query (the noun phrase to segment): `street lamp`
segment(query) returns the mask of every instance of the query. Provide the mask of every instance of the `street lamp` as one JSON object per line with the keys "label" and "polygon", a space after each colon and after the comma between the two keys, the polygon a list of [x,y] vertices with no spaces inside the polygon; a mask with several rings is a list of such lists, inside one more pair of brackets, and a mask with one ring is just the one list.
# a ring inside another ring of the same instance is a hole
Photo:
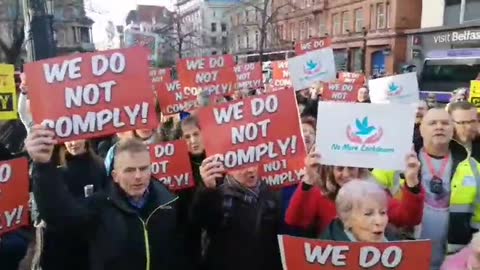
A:
{"label": "street lamp", "polygon": [[54,0],[24,0],[25,6],[25,18],[27,26],[29,38],[28,37],[29,44],[28,48],[30,61],[33,61],[55,57],[56,53],[55,34],[53,28],[53,21],[55,8],[54,7]]}
{"label": "street lamp", "polygon": [[364,74],[366,75],[366,55],[367,43],[367,39],[366,37],[368,33],[368,29],[367,31],[366,27],[362,27],[363,42],[362,51],[362,69]]}

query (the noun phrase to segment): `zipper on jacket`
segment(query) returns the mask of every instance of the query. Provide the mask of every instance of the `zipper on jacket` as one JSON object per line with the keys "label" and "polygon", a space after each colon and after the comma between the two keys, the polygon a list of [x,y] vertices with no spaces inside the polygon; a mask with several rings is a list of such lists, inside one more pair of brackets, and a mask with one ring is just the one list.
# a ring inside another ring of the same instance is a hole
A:
{"label": "zipper on jacket", "polygon": [[150,219],[156,211],[160,209],[164,209],[170,204],[174,202],[179,198],[175,196],[175,198],[168,202],[159,206],[152,211],[145,221],[141,218],[137,216],[139,220],[140,220],[143,227],[144,236],[146,260],[146,265],[145,270],[150,270],[150,259],[151,261],[150,246],[148,232],[147,226]]}

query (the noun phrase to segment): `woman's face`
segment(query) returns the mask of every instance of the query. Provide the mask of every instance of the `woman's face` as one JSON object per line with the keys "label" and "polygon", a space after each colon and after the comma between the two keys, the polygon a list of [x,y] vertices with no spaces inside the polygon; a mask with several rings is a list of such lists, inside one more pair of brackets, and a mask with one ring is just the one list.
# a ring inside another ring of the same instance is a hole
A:
{"label": "woman's face", "polygon": [[186,125],[182,127],[183,140],[184,138],[186,142],[188,147],[189,152],[193,155],[198,155],[203,153],[204,151],[204,146],[200,131],[200,130],[197,126],[193,125]]}
{"label": "woman's face", "polygon": [[151,137],[154,133],[155,132],[151,129],[137,129],[136,131],[135,129],[135,133],[138,134],[136,135],[142,139],[147,139]]}
{"label": "woman's face", "polygon": [[369,96],[368,91],[368,89],[364,87],[363,87],[358,90],[357,100],[360,102],[362,102],[368,100]]}
{"label": "woman's face", "polygon": [[309,152],[312,148],[315,143],[315,131],[313,127],[311,125],[307,124],[302,124],[302,128],[303,136],[305,143],[307,152]]}
{"label": "woman's face", "polygon": [[64,143],[65,147],[69,154],[73,155],[73,156],[82,154],[86,152],[86,140],[76,140],[72,141],[69,141]]}
{"label": "woman's face", "polygon": [[335,181],[340,187],[349,182],[350,180],[355,179],[359,179],[361,176],[361,170],[360,168],[352,167],[334,166],[333,169],[333,173],[335,180]]}
{"label": "woman's face", "polygon": [[357,241],[364,242],[383,242],[385,238],[385,229],[388,223],[388,218],[387,213],[386,202],[383,202],[374,198],[364,198],[359,206],[354,207],[346,225],[350,228]]}

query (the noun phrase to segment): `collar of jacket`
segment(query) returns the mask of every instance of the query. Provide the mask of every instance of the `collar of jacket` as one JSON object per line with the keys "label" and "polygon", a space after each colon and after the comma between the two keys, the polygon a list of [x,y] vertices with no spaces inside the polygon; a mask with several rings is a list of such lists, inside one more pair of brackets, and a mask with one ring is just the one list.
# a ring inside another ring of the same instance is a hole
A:
{"label": "collar of jacket", "polygon": [[231,176],[227,176],[223,185],[224,187],[224,194],[234,197],[238,198],[248,203],[256,202],[260,196],[261,193],[267,188],[268,188],[266,184],[261,180],[258,187],[258,193],[249,188],[245,187],[239,183]]}
{"label": "collar of jacket", "polygon": [[[176,199],[176,197],[168,191],[166,187],[157,180],[152,178],[148,188],[148,195],[144,207],[149,207],[150,209],[154,209],[160,206],[168,203]],[[107,189],[107,193],[108,199],[117,207],[127,213],[136,214],[137,212],[129,202],[129,200],[125,192],[121,189],[119,185],[111,181],[111,182]]]}

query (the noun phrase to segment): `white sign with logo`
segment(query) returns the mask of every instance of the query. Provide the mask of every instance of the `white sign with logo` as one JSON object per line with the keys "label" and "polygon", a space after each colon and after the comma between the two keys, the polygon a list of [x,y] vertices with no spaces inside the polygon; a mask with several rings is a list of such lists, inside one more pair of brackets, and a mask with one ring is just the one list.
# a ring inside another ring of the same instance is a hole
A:
{"label": "white sign with logo", "polygon": [[327,82],[336,80],[336,72],[333,51],[330,47],[317,50],[311,51],[299,56],[288,59],[288,66],[290,77],[293,87],[296,91],[308,88],[316,82],[322,81]]}
{"label": "white sign with logo", "polygon": [[370,99],[372,103],[400,103],[407,104],[418,103],[419,99],[419,89],[416,72],[412,72],[398,75],[385,77],[368,81]]}
{"label": "white sign with logo", "polygon": [[416,112],[416,106],[412,104],[380,104],[358,103],[319,102],[318,112],[316,146],[321,158],[321,163],[327,165],[373,168],[388,170],[405,170],[405,157],[412,149],[413,130]]}

